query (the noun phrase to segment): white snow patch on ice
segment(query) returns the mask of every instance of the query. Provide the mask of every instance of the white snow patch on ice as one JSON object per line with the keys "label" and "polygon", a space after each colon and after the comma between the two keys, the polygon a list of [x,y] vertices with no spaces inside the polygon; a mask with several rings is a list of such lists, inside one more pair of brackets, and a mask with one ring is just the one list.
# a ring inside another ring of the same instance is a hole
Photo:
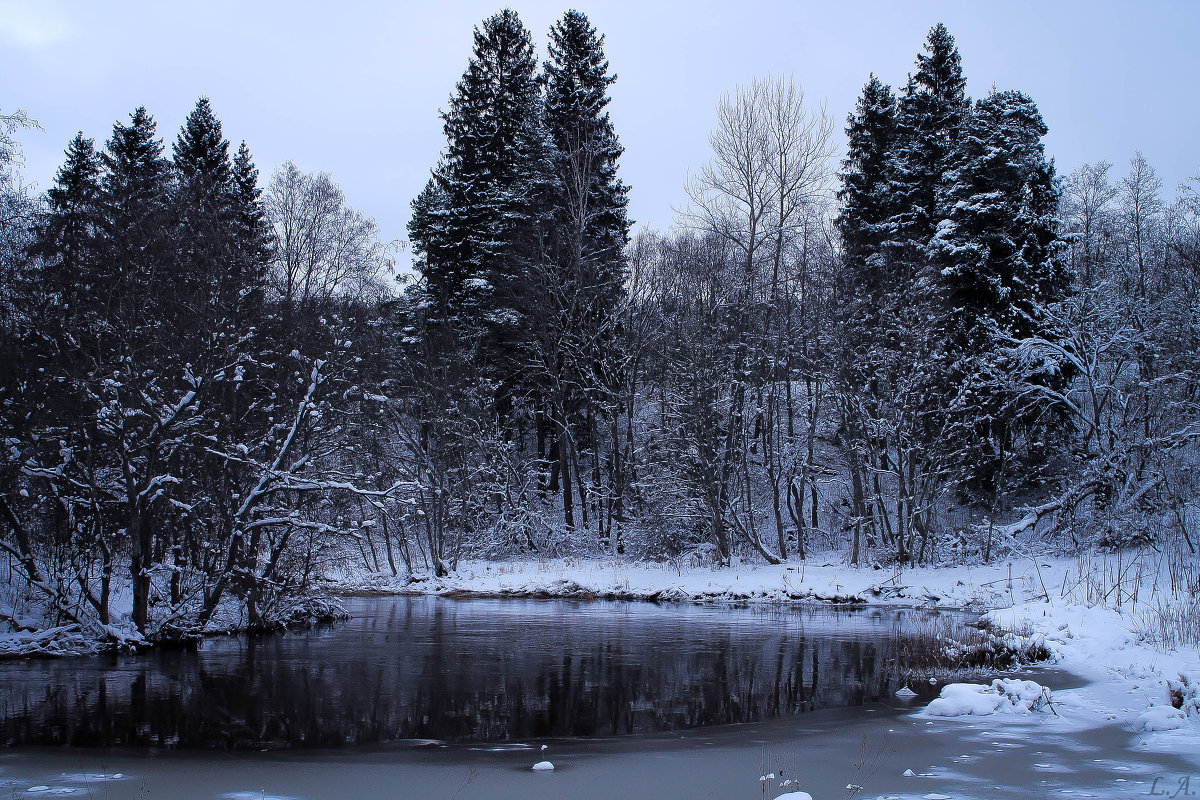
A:
{"label": "white snow patch on ice", "polygon": [[1177,730],[1187,726],[1187,719],[1183,712],[1170,706],[1154,706],[1137,717],[1135,729],[1148,732]]}
{"label": "white snow patch on ice", "polygon": [[1033,681],[1014,679],[996,679],[989,685],[958,683],[949,684],[942,689],[940,696],[929,704],[924,713],[936,717],[983,716],[995,714],[1027,714],[1047,708],[1053,700],[1050,690]]}

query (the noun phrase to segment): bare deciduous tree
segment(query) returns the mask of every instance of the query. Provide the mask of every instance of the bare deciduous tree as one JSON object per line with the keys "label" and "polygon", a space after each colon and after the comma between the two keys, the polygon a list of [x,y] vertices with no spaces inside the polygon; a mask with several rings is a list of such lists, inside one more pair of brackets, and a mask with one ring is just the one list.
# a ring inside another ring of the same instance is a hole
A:
{"label": "bare deciduous tree", "polygon": [[334,299],[357,301],[377,298],[386,292],[386,274],[394,268],[388,248],[379,241],[379,230],[374,220],[347,205],[344,194],[327,172],[303,173],[293,162],[289,161],[275,171],[265,194],[265,206],[276,237],[276,254],[273,280],[280,297],[288,304],[303,308],[322,304]]}

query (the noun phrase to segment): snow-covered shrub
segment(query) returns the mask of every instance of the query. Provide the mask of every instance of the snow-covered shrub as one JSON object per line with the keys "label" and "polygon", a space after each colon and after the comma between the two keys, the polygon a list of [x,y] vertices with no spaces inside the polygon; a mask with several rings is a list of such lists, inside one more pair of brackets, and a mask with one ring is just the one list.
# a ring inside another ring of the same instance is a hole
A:
{"label": "snow-covered shrub", "polygon": [[1180,673],[1178,680],[1168,679],[1167,683],[1169,699],[1172,706],[1182,712],[1187,716],[1195,716],[1200,717],[1200,680],[1196,680],[1190,673]]}
{"label": "snow-covered shrub", "polygon": [[944,687],[939,698],[930,703],[925,712],[931,716],[949,717],[962,716],[980,716],[996,714],[1027,714],[1052,708],[1053,697],[1049,689],[1033,681],[1014,679],[995,679],[988,685],[958,683],[950,684]]}

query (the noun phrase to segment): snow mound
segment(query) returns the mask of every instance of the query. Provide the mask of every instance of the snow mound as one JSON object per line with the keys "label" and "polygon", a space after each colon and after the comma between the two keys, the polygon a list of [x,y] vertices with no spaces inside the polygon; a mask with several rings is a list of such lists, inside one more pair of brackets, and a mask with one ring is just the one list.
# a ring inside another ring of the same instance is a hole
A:
{"label": "snow mound", "polygon": [[549,761],[542,761],[534,764],[532,768],[535,771],[553,771],[555,768],[553,764]]}
{"label": "snow mound", "polygon": [[997,714],[1026,714],[1051,708],[1052,695],[1049,689],[1033,681],[1014,679],[996,679],[989,685],[958,683],[948,684],[942,690],[938,699],[932,701],[925,710],[926,715],[939,717],[982,716]]}
{"label": "snow mound", "polygon": [[71,624],[37,631],[0,634],[0,659],[7,658],[68,656],[94,653],[95,649],[82,633],[79,625]]}
{"label": "snow mound", "polygon": [[774,800],[812,800],[811,794],[801,791],[796,791],[794,792],[790,792],[777,796]]}
{"label": "snow mound", "polygon": [[1187,722],[1184,712],[1171,706],[1153,706],[1147,711],[1139,715],[1136,721],[1135,729],[1148,732],[1177,730],[1186,726]]}
{"label": "snow mound", "polygon": [[906,686],[895,692],[896,697],[904,699],[916,698],[917,693],[910,688]]}

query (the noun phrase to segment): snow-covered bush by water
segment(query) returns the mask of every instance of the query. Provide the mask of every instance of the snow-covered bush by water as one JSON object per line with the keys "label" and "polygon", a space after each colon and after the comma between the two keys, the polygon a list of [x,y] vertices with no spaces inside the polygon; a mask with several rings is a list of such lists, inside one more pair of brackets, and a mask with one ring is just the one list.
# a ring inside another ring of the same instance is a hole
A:
{"label": "snow-covered bush by water", "polygon": [[1016,679],[995,679],[988,685],[953,683],[944,687],[939,697],[930,703],[925,712],[928,716],[945,717],[970,716],[984,716],[996,714],[1024,714],[1053,709],[1051,690],[1033,681]]}

